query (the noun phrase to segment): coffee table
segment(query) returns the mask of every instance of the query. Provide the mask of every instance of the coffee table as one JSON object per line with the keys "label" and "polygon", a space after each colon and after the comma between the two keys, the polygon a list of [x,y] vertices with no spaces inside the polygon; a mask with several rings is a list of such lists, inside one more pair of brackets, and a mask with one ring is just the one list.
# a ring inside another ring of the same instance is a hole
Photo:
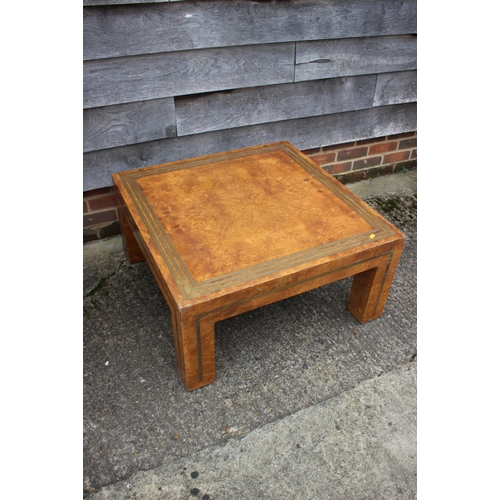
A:
{"label": "coffee table", "polygon": [[193,390],[215,381],[214,323],[233,316],[350,276],[354,276],[347,308],[359,322],[364,323],[382,315],[406,237],[400,231],[288,142],[280,142],[113,174],[125,253],[130,263],[146,260],[171,311],[178,373],[186,389]]}

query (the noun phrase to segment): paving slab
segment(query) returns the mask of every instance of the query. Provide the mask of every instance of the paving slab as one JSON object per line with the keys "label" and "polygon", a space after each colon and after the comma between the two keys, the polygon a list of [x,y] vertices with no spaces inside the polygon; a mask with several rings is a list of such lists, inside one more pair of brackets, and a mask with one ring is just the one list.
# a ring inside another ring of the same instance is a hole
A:
{"label": "paving slab", "polygon": [[[216,458],[218,450],[237,445],[243,439],[254,439],[273,428],[280,436],[282,426],[302,412],[319,408],[356,389],[366,382],[383,380],[387,375],[408,374],[403,368],[415,360],[417,349],[416,318],[416,170],[361,182],[347,186],[406,233],[407,240],[383,316],[362,326],[345,309],[351,281],[347,279],[221,322],[216,324],[216,360],[217,380],[213,384],[191,392],[185,391],[177,374],[170,312],[147,265],[143,263],[129,265],[124,257],[120,237],[84,244],[84,367],[83,371],[84,441],[84,497],[98,498],[106,493],[108,498],[120,498],[119,489],[140,475],[164,466],[173,471],[183,463],[187,474],[202,454]],[[405,419],[408,432],[401,439],[413,450],[405,466],[406,487],[391,478],[393,468],[379,468],[388,485],[373,491],[387,491],[388,498],[411,498],[416,487],[411,456],[415,457],[414,430]],[[202,498],[234,498],[214,470],[203,490],[188,481],[190,489],[178,489],[135,498]],[[266,476],[258,490],[249,468],[248,498],[280,498],[265,486],[273,476]],[[322,442],[327,457],[337,470],[341,465],[329,451],[336,428],[333,420],[326,418]],[[372,472],[374,452],[365,456],[355,452],[357,478]],[[361,432],[366,447],[373,440],[383,442],[382,427],[374,426],[373,435]],[[290,466],[279,457],[284,453],[277,444],[273,453],[277,471]],[[407,393],[414,402],[412,385],[399,384],[398,396],[387,396],[395,401]],[[309,466],[305,463],[290,469],[290,476],[305,474]],[[309,463],[314,455],[310,449],[300,460]],[[337,491],[349,492],[347,483],[355,481],[353,475]],[[159,493],[182,495],[177,497],[160,497]],[[414,414],[409,401],[407,416]],[[190,493],[193,488],[199,488],[197,496]],[[361,411],[360,418],[369,418]]]}
{"label": "paving slab", "polygon": [[227,444],[208,448],[185,458],[170,461],[154,470],[136,473],[129,479],[104,488],[94,495],[94,500],[151,498],[169,500],[193,498],[210,499],[244,499],[267,498],[271,499],[352,500],[415,499],[416,494],[417,459],[416,454],[417,419],[416,396],[417,361],[402,368],[366,381],[340,395],[254,430],[242,438],[232,438]]}

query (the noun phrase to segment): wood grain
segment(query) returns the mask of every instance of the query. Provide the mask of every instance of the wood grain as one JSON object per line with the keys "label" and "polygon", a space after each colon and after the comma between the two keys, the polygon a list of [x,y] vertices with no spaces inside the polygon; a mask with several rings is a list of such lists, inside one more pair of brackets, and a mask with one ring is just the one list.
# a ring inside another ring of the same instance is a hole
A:
{"label": "wood grain", "polygon": [[235,90],[230,92],[219,92],[208,94],[176,98],[175,102],[178,136],[182,136],[263,123],[363,109],[372,107],[376,81],[376,75],[363,76],[302,82],[294,84],[286,84]]}
{"label": "wood grain", "polygon": [[261,144],[271,141],[288,140],[300,149],[306,149],[393,134],[414,131],[417,127],[417,110],[415,102],[399,105],[378,107],[371,109],[249,126],[157,141],[93,152],[84,154],[83,178],[85,191],[111,185],[111,174],[164,162],[171,161]]}
{"label": "wood grain", "polygon": [[87,109],[83,111],[83,148],[85,152],[172,137],[176,137],[176,124],[174,104],[174,98],[161,99],[96,108]]}
{"label": "wood grain", "polygon": [[417,101],[417,71],[409,71],[407,72],[389,73],[377,75],[377,80],[376,89],[373,106],[379,106],[404,103]]}
{"label": "wood grain", "polygon": [[328,40],[313,42],[297,42],[296,59],[295,81],[300,81],[354,75],[412,70],[417,69],[417,38],[413,35],[403,35],[399,36],[391,36],[334,40]]}
{"label": "wood grain", "polygon": [[141,4],[158,3],[179,2],[185,0],[83,0],[83,6],[100,6],[113,5],[134,4]]}
{"label": "wood grain", "polygon": [[341,38],[416,33],[416,0],[339,0],[335,1],[313,0],[289,0],[285,2],[226,1],[179,2],[136,6],[88,7],[83,9],[83,43],[85,60],[205,48]]}
{"label": "wood grain", "polygon": [[403,248],[402,240],[393,246],[391,253],[388,254],[386,262],[380,264],[378,267],[369,269],[355,275],[351,286],[351,290],[347,305],[347,308],[360,323],[365,323],[379,317],[383,311]]}
{"label": "wood grain", "polygon": [[246,270],[243,276],[265,263],[301,253],[306,254],[309,249],[326,245],[335,240],[347,240],[362,231],[373,231],[372,226],[351,208],[338,202],[318,179],[305,175],[304,169],[291,161],[287,155],[271,151],[253,155],[231,156],[226,160],[217,158],[217,162],[198,165],[192,168],[172,169],[157,167],[153,176],[142,170],[136,182],[144,202],[152,213],[159,217],[161,225],[160,231],[169,238],[169,243],[179,256],[179,266],[185,266],[193,282],[198,284],[217,278],[217,287],[223,285],[222,275],[233,274],[232,280],[239,270]]}
{"label": "wood grain", "polygon": [[84,108],[96,107],[129,102],[228,89],[293,82],[295,43],[270,44],[167,53],[92,61],[84,62]]}
{"label": "wood grain", "polygon": [[120,227],[122,238],[124,253],[129,263],[134,264],[145,260],[144,255],[139,245],[138,238],[133,234],[134,232],[133,224],[129,218],[127,209],[125,209],[123,199],[118,190],[115,190],[116,204],[117,202]]}
{"label": "wood grain", "polygon": [[405,239],[403,234],[341,184],[318,167],[289,143],[281,142],[116,174],[112,178],[123,205],[125,220],[132,220],[133,233],[171,309],[178,371],[185,388],[190,391],[215,381],[214,322],[227,318],[349,276],[355,275],[348,307],[360,322],[371,321],[382,314]]}

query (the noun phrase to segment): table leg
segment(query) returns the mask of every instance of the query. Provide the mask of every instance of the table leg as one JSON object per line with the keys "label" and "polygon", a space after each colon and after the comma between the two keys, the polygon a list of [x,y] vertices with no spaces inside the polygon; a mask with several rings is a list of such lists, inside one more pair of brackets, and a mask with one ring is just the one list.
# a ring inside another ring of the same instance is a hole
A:
{"label": "table leg", "polygon": [[124,210],[120,205],[118,211],[121,232],[124,251],[129,263],[132,264],[144,261],[145,258],[141,249],[138,244],[134,235],[131,227],[125,215]]}
{"label": "table leg", "polygon": [[347,308],[360,323],[365,323],[381,316],[390,290],[392,281],[398,264],[402,249],[402,246],[395,249],[388,254],[388,257],[380,267],[369,269],[354,276],[349,299],[347,304]]}
{"label": "table leg", "polygon": [[182,311],[173,314],[173,325],[177,362],[177,368],[181,379],[185,387],[189,391],[214,382],[215,378],[215,345],[214,322],[207,317],[203,317],[187,312]]}

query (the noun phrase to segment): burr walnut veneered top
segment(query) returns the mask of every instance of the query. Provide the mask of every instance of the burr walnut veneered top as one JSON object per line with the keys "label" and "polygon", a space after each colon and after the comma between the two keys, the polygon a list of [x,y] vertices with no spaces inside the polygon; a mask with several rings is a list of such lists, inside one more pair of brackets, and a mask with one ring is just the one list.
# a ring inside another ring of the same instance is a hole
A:
{"label": "burr walnut veneered top", "polygon": [[158,170],[150,175],[137,178],[137,183],[149,205],[193,279],[198,282],[298,253],[372,230],[372,226],[362,217],[332,192],[322,179],[313,175],[285,151],[277,149],[270,151],[264,150],[257,154],[226,159],[219,157],[218,161],[192,166],[184,164],[184,168]]}

